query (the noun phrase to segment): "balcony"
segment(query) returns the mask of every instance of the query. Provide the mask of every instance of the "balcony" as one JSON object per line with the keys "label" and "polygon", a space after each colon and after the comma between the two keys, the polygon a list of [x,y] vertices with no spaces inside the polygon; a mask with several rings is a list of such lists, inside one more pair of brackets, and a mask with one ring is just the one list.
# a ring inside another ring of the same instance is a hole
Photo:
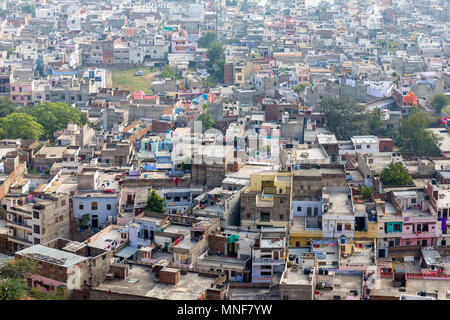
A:
{"label": "balcony", "polygon": [[256,197],[256,206],[259,207],[273,207],[273,195],[271,196],[266,195],[262,194],[258,194]]}
{"label": "balcony", "polygon": [[9,207],[11,208],[7,211],[11,211],[9,212],[13,213],[25,216],[29,218],[32,218],[32,213],[28,211],[15,207]]}
{"label": "balcony", "polygon": [[255,258],[253,259],[252,260],[252,264],[255,265],[275,265],[284,264],[284,262],[281,258],[281,260],[275,260],[268,258]]}
{"label": "balcony", "polygon": [[7,221],[8,225],[12,225],[12,226],[21,228],[27,230],[32,230],[32,226],[29,225],[24,223],[20,223],[17,221],[9,220]]}
{"label": "balcony", "polygon": [[11,234],[8,238],[8,240],[14,242],[28,246],[34,245],[33,244],[33,243],[27,239],[22,238],[15,236],[11,236]]}

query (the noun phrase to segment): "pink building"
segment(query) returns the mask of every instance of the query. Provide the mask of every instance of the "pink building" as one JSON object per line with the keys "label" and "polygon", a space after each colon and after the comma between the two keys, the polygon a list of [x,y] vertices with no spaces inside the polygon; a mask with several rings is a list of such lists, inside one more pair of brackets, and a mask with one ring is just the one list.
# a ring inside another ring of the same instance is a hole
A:
{"label": "pink building", "polygon": [[403,222],[402,235],[400,241],[400,246],[433,246],[435,243],[437,223],[437,219],[436,215],[431,213],[429,209],[428,203],[423,193],[416,190],[406,190],[402,191],[393,191],[392,193],[395,200],[401,209],[402,210]]}
{"label": "pink building", "polygon": [[413,214],[408,216],[404,216],[403,232],[400,243],[401,246],[414,246],[418,245],[423,246],[433,246],[435,242],[436,234],[436,217],[434,217],[430,214],[428,214],[428,217],[424,215],[416,216]]}
{"label": "pink building", "polygon": [[31,82],[15,82],[10,84],[10,97],[13,102],[25,105],[33,103],[32,102],[32,86]]}

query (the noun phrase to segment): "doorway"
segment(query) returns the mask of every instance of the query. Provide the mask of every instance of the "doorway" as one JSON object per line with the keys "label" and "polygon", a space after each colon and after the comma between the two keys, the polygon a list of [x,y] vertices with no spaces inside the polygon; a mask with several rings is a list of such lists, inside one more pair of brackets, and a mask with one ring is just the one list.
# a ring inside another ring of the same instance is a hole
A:
{"label": "doorway", "polygon": [[98,228],[98,215],[92,215],[92,228]]}

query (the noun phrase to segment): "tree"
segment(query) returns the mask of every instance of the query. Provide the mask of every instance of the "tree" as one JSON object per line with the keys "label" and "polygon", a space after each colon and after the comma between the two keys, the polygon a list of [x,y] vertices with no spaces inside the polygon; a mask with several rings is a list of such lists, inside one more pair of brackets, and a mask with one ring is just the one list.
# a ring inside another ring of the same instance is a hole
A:
{"label": "tree", "polygon": [[361,189],[361,193],[362,199],[366,200],[370,200],[373,194],[373,189],[369,187],[366,186]]}
{"label": "tree", "polygon": [[427,113],[420,111],[413,111],[408,118],[401,121],[399,129],[399,135],[401,138],[401,152],[406,155],[427,156],[439,156],[440,152],[439,148],[440,142],[440,138],[435,134],[427,129],[430,123],[430,119]]}
{"label": "tree", "polygon": [[45,128],[44,138],[54,140],[54,132],[66,129],[69,123],[75,123],[82,125],[87,119],[82,117],[80,109],[73,107],[61,102],[55,103],[40,103],[30,108],[20,109],[20,112],[24,112],[32,116],[39,124]]}
{"label": "tree", "polygon": [[36,4],[28,4],[21,7],[22,12],[26,14],[31,14],[34,19],[35,16]]}
{"label": "tree", "polygon": [[182,171],[191,170],[192,168],[191,158],[187,157],[184,159],[183,160],[181,164],[181,167]]}
{"label": "tree", "polygon": [[199,115],[198,120],[202,121],[202,125],[203,131],[205,131],[212,128],[215,124],[215,122],[212,116],[209,112],[206,112]]}
{"label": "tree", "polygon": [[16,300],[24,298],[28,293],[28,288],[26,283],[25,278],[31,275],[35,270],[35,265],[33,261],[26,259],[19,259],[5,264],[0,267],[0,300]]}
{"label": "tree", "polygon": [[319,102],[319,109],[325,114],[327,127],[335,134],[338,139],[347,140],[356,135],[365,135],[369,133],[368,116],[364,111],[363,107],[355,100],[351,98],[340,98],[326,97]]}
{"label": "tree", "polygon": [[208,48],[207,55],[207,56],[210,61],[212,65],[216,64],[219,60],[224,59],[224,49],[222,43],[218,41],[213,41]]}
{"label": "tree", "polygon": [[37,123],[33,117],[27,114],[23,113],[12,113],[3,118],[0,118],[0,137],[4,139],[4,138],[13,139],[19,138],[28,139],[34,139],[38,140],[45,132],[44,128],[41,124]]}
{"label": "tree", "polygon": [[198,46],[201,48],[209,48],[210,44],[215,40],[216,40],[216,33],[214,32],[207,32],[199,38],[198,42]]}
{"label": "tree", "polygon": [[299,85],[293,87],[292,89],[296,92],[298,93],[303,92],[306,87],[309,87],[309,83],[302,83],[298,84]]}
{"label": "tree", "polygon": [[23,279],[17,278],[6,278],[4,279],[0,279],[0,300],[19,300],[23,298],[27,295],[27,285]]}
{"label": "tree", "polygon": [[147,210],[158,213],[164,213],[164,199],[163,199],[153,190],[148,198],[147,203]]}
{"label": "tree", "polygon": [[218,83],[223,83],[224,79],[224,67],[225,61],[223,58],[216,63],[216,71],[212,74],[211,79],[215,84]]}
{"label": "tree", "polygon": [[10,114],[14,112],[16,109],[16,107],[12,100],[8,97],[2,97],[4,98],[0,98],[0,117],[5,117]]}
{"label": "tree", "polygon": [[379,136],[381,131],[382,131],[383,125],[383,123],[380,116],[377,112],[373,112],[368,115],[368,122],[369,130],[370,134],[377,136]]}
{"label": "tree", "polygon": [[17,300],[32,297],[33,299],[44,300],[59,300],[64,299],[64,296],[60,294],[45,293],[40,291],[37,287],[30,289],[25,280],[37,271],[36,265],[35,261],[24,258],[20,258],[5,264],[0,267],[0,300]]}
{"label": "tree", "polygon": [[391,163],[383,169],[380,175],[380,179],[384,185],[393,186],[403,186],[412,184],[412,179],[407,170],[401,163]]}
{"label": "tree", "polygon": [[450,104],[450,101],[445,94],[439,93],[440,94],[435,94],[432,99],[431,105],[433,106],[438,114],[440,114],[442,109],[448,105]]}
{"label": "tree", "polygon": [[179,76],[178,78],[177,72],[175,68],[169,65],[165,65],[162,70],[160,75],[162,79],[163,78],[170,78],[174,80],[178,80]]}

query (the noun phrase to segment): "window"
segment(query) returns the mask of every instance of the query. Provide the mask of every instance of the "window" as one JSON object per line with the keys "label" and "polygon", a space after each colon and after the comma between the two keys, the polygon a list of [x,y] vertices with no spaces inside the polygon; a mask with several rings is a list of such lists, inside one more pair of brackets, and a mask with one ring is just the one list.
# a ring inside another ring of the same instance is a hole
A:
{"label": "window", "polygon": [[393,227],[394,231],[401,231],[401,225],[399,224],[394,224]]}
{"label": "window", "polygon": [[91,205],[91,210],[97,210],[98,208],[98,203],[96,202],[92,202]]}
{"label": "window", "polygon": [[40,244],[40,239],[38,238],[34,238],[34,242],[35,246],[36,244]]}
{"label": "window", "polygon": [[81,202],[79,205],[79,209],[82,210],[84,209],[84,206]]}
{"label": "window", "polygon": [[345,224],[345,230],[351,230],[351,224]]}
{"label": "window", "polygon": [[298,206],[297,209],[298,212],[301,212],[302,211],[302,207],[300,206]]}
{"label": "window", "polygon": [[40,234],[40,226],[38,225],[34,225],[33,228],[33,232],[37,234]]}
{"label": "window", "polygon": [[314,210],[314,215],[317,216],[318,216],[318,207],[315,207]]}
{"label": "window", "polygon": [[107,210],[111,210],[111,204],[107,204],[107,207],[106,205]]}
{"label": "window", "polygon": [[307,210],[307,216],[311,216],[312,214],[312,207],[308,207]]}
{"label": "window", "polygon": [[416,199],[414,198],[412,198],[411,201],[411,203],[415,204],[416,203]]}
{"label": "window", "polygon": [[261,212],[260,215],[260,220],[264,222],[269,222],[270,220],[270,212]]}
{"label": "window", "polygon": [[250,218],[251,216],[251,214],[249,213],[247,213],[247,218]]}
{"label": "window", "polygon": [[33,211],[33,218],[35,219],[39,219],[40,215],[39,217],[39,212],[37,211]]}
{"label": "window", "polygon": [[400,246],[400,238],[396,238],[394,241],[395,245],[396,246]]}
{"label": "window", "polygon": [[337,231],[342,231],[342,225],[343,224],[339,223],[337,225]]}
{"label": "window", "polygon": [[366,145],[366,148],[369,149],[370,149],[370,145]]}
{"label": "window", "polygon": [[360,145],[356,145],[356,149],[362,149],[362,146]]}
{"label": "window", "polygon": [[280,214],[280,220],[284,220],[284,215]]}

